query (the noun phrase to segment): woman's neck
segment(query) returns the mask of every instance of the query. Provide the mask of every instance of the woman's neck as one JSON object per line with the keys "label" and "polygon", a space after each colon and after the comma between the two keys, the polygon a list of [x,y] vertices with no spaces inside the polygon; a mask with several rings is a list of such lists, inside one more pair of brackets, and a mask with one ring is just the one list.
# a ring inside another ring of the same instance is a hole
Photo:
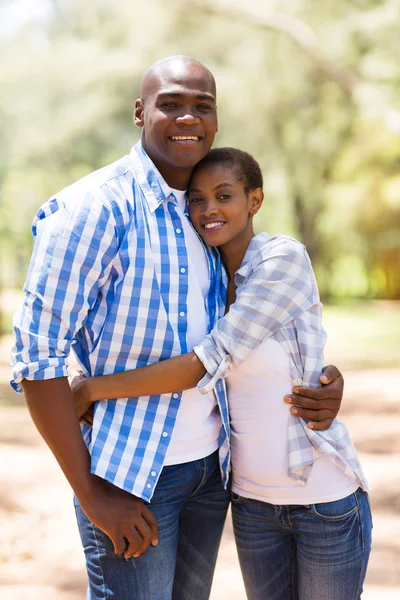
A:
{"label": "woman's neck", "polygon": [[251,229],[243,238],[236,238],[225,244],[219,247],[219,251],[228,275],[228,281],[233,281],[236,272],[240,267],[251,240],[254,236],[254,233]]}

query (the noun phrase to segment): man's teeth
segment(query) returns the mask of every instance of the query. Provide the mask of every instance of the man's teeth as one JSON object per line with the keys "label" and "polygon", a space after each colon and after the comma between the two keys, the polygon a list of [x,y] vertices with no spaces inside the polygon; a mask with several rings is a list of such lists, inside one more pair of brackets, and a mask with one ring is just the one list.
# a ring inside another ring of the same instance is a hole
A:
{"label": "man's teeth", "polygon": [[174,141],[188,141],[186,140],[198,141],[200,137],[196,136],[171,136],[171,139]]}
{"label": "man's teeth", "polygon": [[211,223],[208,223],[204,225],[205,229],[211,229],[224,224],[222,223],[224,222],[215,222]]}

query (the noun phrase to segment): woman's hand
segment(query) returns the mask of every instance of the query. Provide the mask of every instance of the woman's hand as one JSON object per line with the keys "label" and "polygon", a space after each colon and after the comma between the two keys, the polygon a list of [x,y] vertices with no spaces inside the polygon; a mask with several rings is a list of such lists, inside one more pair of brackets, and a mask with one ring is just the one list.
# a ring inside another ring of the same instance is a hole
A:
{"label": "woman's hand", "polygon": [[82,373],[73,377],[70,382],[71,389],[78,417],[80,421],[91,427],[93,423],[93,403],[90,397],[90,390],[87,379]]}

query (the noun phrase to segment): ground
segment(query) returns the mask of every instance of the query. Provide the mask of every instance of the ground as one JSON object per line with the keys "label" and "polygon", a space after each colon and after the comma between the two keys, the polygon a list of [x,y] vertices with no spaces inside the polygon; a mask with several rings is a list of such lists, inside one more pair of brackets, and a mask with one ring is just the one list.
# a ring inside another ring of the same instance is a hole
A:
{"label": "ground", "polygon": [[[11,391],[8,385],[9,371],[6,364],[9,340],[5,340],[0,348],[0,519],[0,599],[5,600],[76,600],[85,598],[86,581],[83,555],[75,524],[71,492],[50,452],[44,444],[33,426],[22,398]],[[400,597],[400,431],[400,407],[397,383],[400,379],[400,368],[385,369],[358,369],[345,371],[346,391],[340,418],[348,424],[372,488],[371,497],[374,516],[373,549],[363,599],[368,600],[393,600]],[[228,519],[218,560],[211,600],[244,600],[245,596],[235,551],[231,525]],[[340,352],[331,352],[336,364],[340,364]]]}

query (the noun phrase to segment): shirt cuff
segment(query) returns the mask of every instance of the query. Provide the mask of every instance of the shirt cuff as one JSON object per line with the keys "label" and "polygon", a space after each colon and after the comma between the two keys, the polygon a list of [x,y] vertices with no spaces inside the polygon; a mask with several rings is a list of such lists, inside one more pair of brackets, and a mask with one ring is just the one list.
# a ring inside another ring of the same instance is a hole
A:
{"label": "shirt cuff", "polygon": [[45,380],[59,378],[68,376],[68,361],[64,358],[57,358],[55,359],[42,360],[27,364],[20,361],[13,365],[13,378],[10,382],[11,387],[18,393],[22,393],[22,388],[20,383],[23,379],[32,380]]}
{"label": "shirt cuff", "polygon": [[213,390],[216,384],[221,378],[225,378],[229,374],[232,367],[232,358],[227,354],[222,357],[218,356],[216,357],[207,351],[207,343],[203,343],[202,345],[194,346],[193,350],[205,368],[207,372],[197,385],[199,392],[203,394],[207,394]]}

